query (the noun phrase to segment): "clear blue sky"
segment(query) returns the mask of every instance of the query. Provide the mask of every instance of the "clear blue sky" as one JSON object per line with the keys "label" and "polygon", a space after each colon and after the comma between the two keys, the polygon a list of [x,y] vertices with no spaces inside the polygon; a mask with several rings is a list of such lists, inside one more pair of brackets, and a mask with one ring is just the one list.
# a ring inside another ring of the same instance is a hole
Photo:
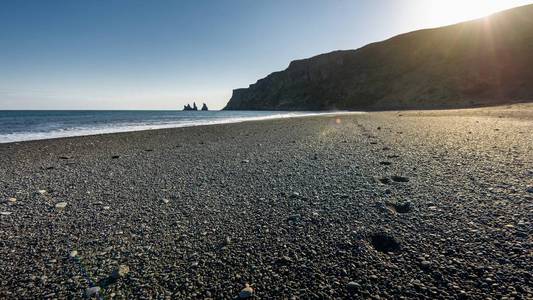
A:
{"label": "clear blue sky", "polygon": [[408,31],[422,28],[440,26],[478,17],[497,10],[533,2],[521,0],[376,0],[360,1],[326,0],[322,1],[308,0],[177,1],[151,0],[134,1],[98,0],[85,1],[67,0],[2,0],[0,6],[0,109],[175,109],[190,101],[206,102],[213,108],[222,108],[231,96],[232,89],[246,86],[274,71],[285,69],[289,61],[339,49],[352,49]]}

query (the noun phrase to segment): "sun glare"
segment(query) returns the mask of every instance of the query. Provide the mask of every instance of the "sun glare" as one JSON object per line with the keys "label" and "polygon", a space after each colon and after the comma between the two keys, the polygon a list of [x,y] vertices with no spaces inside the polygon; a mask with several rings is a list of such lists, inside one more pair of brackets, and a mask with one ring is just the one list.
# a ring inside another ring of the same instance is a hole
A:
{"label": "sun glare", "polygon": [[528,1],[498,0],[422,0],[417,2],[417,7],[414,8],[426,21],[434,26],[438,26],[455,23],[486,16],[496,12],[517,6],[526,4]]}

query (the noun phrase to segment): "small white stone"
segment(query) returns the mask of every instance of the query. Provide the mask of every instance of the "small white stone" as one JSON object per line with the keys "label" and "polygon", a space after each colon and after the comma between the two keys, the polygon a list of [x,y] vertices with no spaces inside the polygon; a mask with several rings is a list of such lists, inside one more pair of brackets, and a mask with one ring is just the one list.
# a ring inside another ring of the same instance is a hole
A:
{"label": "small white stone", "polygon": [[125,277],[130,271],[130,268],[126,265],[119,265],[119,266],[116,270],[115,269],[111,275],[112,278],[117,279]]}
{"label": "small white stone", "polygon": [[12,214],[12,212],[2,211],[4,212],[0,212],[0,216],[1,215],[7,216]]}
{"label": "small white stone", "polygon": [[78,254],[79,253],[75,250],[74,250],[70,252],[69,256],[72,258],[76,257]]}
{"label": "small white stone", "polygon": [[171,201],[168,199],[162,199],[162,201],[166,204],[167,204]]}
{"label": "small white stone", "polygon": [[44,190],[38,190],[38,193],[42,195],[43,195],[48,191]]}
{"label": "small white stone", "polygon": [[60,203],[56,203],[55,206],[55,207],[59,209],[63,209],[67,206],[67,202],[58,202]]}
{"label": "small white stone", "polygon": [[110,206],[104,206],[103,209],[105,210],[109,210],[110,208]]}
{"label": "small white stone", "polygon": [[85,293],[87,298],[90,298],[94,296],[98,296],[100,292],[101,288],[99,286],[95,286],[93,287],[87,288]]}
{"label": "small white stone", "polygon": [[16,198],[12,197],[10,198],[8,198],[8,202],[13,203],[14,203],[18,200]]}
{"label": "small white stone", "polygon": [[120,265],[118,269],[118,273],[120,277],[124,277],[129,273],[130,269],[127,265]]}

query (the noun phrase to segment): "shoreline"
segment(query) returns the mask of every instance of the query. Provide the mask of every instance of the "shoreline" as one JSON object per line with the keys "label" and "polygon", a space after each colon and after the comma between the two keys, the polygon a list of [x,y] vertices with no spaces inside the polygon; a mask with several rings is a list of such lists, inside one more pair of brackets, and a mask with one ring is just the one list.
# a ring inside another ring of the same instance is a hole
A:
{"label": "shoreline", "polygon": [[[0,140],[0,144],[4,144],[24,142],[44,140],[51,140],[64,138],[90,136],[97,135],[121,133],[158,130],[178,128],[187,128],[201,126],[208,126],[226,124],[230,124],[247,122],[273,120],[277,119],[294,118],[335,115],[354,114],[361,114],[366,112],[345,111],[325,112],[280,112],[277,114],[269,116],[249,117],[244,117],[232,119],[226,119],[214,121],[208,121],[193,123],[160,124],[146,125],[125,125],[102,129],[79,129],[71,131],[57,131],[38,133],[29,132],[13,134],[9,136],[18,135],[22,136],[19,139],[15,138],[13,140],[5,141]],[[41,137],[28,139],[22,138],[29,135],[44,135]],[[0,139],[3,137],[7,139],[6,135],[0,135]]]}
{"label": "shoreline", "polygon": [[504,105],[480,107],[449,109],[406,110],[363,111],[335,111],[313,112],[282,112],[285,113],[302,113],[301,115],[285,116],[278,116],[276,115],[264,117],[256,117],[234,120],[224,120],[219,122],[191,124],[176,124],[162,125],[162,127],[152,128],[144,128],[150,125],[143,126],[140,130],[138,126],[131,126],[133,129],[126,129],[117,131],[112,129],[108,132],[91,132],[61,136],[47,137],[32,139],[26,139],[11,141],[0,141],[0,145],[38,141],[57,140],[57,139],[114,134],[148,131],[198,127],[219,125],[272,120],[291,118],[299,118],[342,115],[363,114],[395,113],[408,115],[443,116],[450,114],[460,114],[464,116],[471,115],[484,115],[488,116],[493,115],[505,115],[510,117],[528,119],[533,119],[530,112],[533,108],[533,103],[523,102]]}

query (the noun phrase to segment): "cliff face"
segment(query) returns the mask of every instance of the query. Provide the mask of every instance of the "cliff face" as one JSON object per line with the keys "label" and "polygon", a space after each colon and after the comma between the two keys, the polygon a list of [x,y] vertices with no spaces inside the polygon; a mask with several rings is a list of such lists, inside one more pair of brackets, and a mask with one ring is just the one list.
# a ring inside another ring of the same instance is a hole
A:
{"label": "cliff face", "polygon": [[337,51],[291,62],[286,70],[273,73],[246,88],[235,90],[225,110],[298,110],[444,108],[467,107],[477,105],[489,105],[533,100],[533,4],[506,11],[481,19],[444,27],[417,31],[397,36],[382,42],[370,44],[357,50]]}

